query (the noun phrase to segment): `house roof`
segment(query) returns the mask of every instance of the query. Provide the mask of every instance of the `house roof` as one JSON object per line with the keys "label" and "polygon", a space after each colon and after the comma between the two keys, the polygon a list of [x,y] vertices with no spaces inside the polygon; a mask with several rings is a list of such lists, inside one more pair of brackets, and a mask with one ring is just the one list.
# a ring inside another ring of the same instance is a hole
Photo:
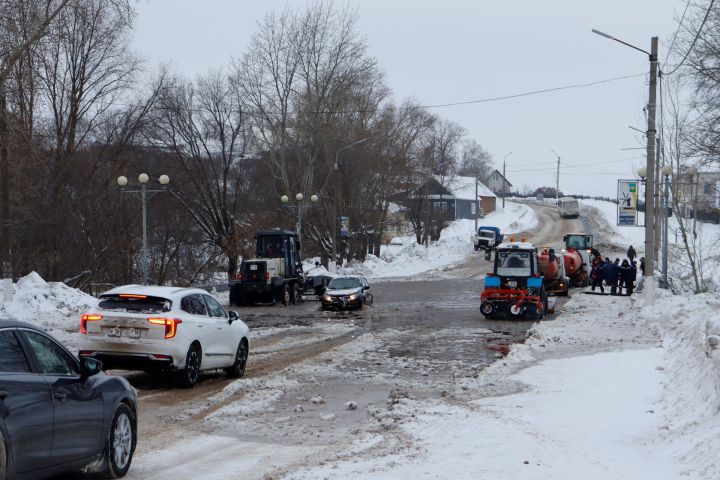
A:
{"label": "house roof", "polygon": [[474,177],[470,177],[456,176],[450,179],[446,178],[441,182],[442,178],[435,176],[436,179],[439,183],[444,184],[447,191],[457,199],[466,200],[475,200],[475,195],[476,183],[477,181],[477,193],[478,197],[488,197],[495,198],[496,196],[488,187]]}
{"label": "house roof", "polygon": [[499,170],[495,169],[493,173],[500,177],[510,186],[512,186],[512,185],[504,176]]}

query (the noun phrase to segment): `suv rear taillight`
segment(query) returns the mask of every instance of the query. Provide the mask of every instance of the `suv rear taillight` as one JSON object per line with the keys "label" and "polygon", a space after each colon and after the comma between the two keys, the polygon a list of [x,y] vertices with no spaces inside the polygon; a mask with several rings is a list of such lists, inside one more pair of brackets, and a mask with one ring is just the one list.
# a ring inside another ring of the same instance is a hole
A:
{"label": "suv rear taillight", "polygon": [[238,281],[242,282],[243,278],[243,274],[241,273],[237,273],[236,278]]}
{"label": "suv rear taillight", "polygon": [[97,321],[102,320],[103,316],[102,314],[84,314],[81,316],[80,329],[81,334],[87,334],[87,321]]}
{"label": "suv rear taillight", "polygon": [[269,283],[270,281],[270,272],[268,271],[266,271],[265,274],[266,283]]}
{"label": "suv rear taillight", "polygon": [[167,339],[172,338],[176,335],[177,327],[183,321],[180,319],[173,319],[161,317],[162,318],[154,317],[150,317],[146,320],[150,323],[156,325],[165,325],[165,338]]}

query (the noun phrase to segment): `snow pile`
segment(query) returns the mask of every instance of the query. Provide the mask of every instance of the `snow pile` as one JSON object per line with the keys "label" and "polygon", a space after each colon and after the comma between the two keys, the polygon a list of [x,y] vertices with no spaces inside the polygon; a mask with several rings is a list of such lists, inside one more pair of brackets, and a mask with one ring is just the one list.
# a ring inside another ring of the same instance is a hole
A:
{"label": "snow pile", "polygon": [[[631,244],[635,248],[639,256],[644,256],[644,228],[640,226],[617,226],[617,204],[600,200],[584,199],[580,201],[582,217],[595,216],[599,216],[609,227],[609,230],[600,232],[600,242],[610,242],[619,247],[621,251],[626,250]],[[639,223],[644,224],[644,214],[639,211]]]}
{"label": "snow pile", "polygon": [[[87,310],[97,305],[97,299],[76,289],[70,287],[60,282],[45,282],[35,271],[21,278],[14,286],[14,293],[12,302],[0,304],[0,317],[28,322],[43,328],[62,341],[73,343],[79,324],[80,315]],[[4,288],[0,282],[0,292]]]}
{"label": "snow pile", "polygon": [[664,347],[667,352],[667,361],[663,368],[666,375],[663,394],[658,403],[666,423],[661,430],[662,439],[672,445],[668,450],[680,455],[684,462],[696,467],[697,478],[720,479],[720,466],[717,455],[720,443],[720,302],[715,295],[704,294],[690,297],[665,295],[653,305],[643,309],[642,315],[648,322],[656,325],[662,335]]}
{"label": "snow pile", "polygon": [[[450,267],[460,262],[473,252],[471,237],[474,233],[475,220],[464,219],[453,222],[441,232],[440,239],[428,247],[418,244],[414,236],[400,237],[402,244],[382,245],[380,256],[368,255],[363,263],[352,262],[342,270],[346,274],[358,274],[374,279],[405,277],[415,276],[431,270]],[[533,209],[527,205],[507,202],[504,210],[496,210],[477,222],[479,226],[488,225],[499,227],[504,234],[513,234],[531,230],[537,225],[538,219]]]}

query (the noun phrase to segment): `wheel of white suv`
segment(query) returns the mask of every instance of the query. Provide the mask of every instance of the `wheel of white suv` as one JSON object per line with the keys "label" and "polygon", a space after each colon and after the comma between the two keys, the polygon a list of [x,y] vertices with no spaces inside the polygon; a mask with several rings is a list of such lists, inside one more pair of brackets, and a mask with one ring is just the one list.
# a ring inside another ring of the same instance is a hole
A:
{"label": "wheel of white suv", "polygon": [[247,362],[248,354],[248,345],[246,340],[242,339],[238,345],[233,366],[225,370],[227,375],[232,378],[238,378],[243,376],[245,372]]}
{"label": "wheel of white suv", "polygon": [[193,344],[189,349],[186,358],[185,366],[179,373],[179,382],[181,387],[186,388],[192,388],[197,382],[199,378],[201,363],[201,349],[197,344]]}
{"label": "wheel of white suv", "polygon": [[125,403],[118,406],[113,418],[107,442],[106,451],[106,469],[104,473],[106,477],[114,479],[124,477],[130,467],[136,443],[135,418],[130,408]]}

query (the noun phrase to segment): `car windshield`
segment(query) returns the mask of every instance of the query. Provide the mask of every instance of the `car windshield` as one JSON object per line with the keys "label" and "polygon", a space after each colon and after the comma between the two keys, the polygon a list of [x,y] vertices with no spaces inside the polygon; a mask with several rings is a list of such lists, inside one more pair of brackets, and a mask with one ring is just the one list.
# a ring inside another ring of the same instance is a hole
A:
{"label": "car windshield", "polygon": [[328,288],[333,289],[346,289],[357,288],[361,287],[361,283],[360,279],[356,278],[335,278],[329,283]]}
{"label": "car windshield", "polygon": [[106,310],[137,313],[154,313],[167,312],[171,310],[172,304],[170,300],[164,298],[152,296],[129,294],[114,294],[110,295],[104,295],[100,297],[99,308]]}
{"label": "car windshield", "polygon": [[481,237],[490,238],[495,238],[495,232],[491,231],[483,230],[480,231],[480,235]]}
{"label": "car windshield", "polygon": [[528,276],[531,274],[530,257],[530,253],[526,251],[504,251],[497,254],[497,275],[502,276]]}

